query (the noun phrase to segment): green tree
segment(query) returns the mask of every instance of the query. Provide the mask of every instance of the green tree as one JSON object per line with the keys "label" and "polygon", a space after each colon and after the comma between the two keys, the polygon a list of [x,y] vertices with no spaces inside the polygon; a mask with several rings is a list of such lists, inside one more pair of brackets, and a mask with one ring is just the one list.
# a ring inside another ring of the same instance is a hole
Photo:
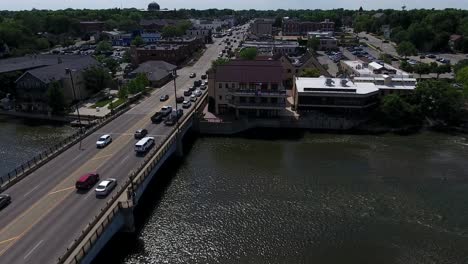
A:
{"label": "green tree", "polygon": [[384,97],[380,106],[380,109],[383,114],[385,119],[390,125],[395,126],[401,126],[409,123],[415,120],[414,116],[415,112],[414,107],[404,100],[398,95],[394,94],[389,94]]}
{"label": "green tree", "polygon": [[300,77],[310,77],[315,78],[320,77],[321,73],[319,69],[315,68],[305,68],[301,74],[300,73]]}
{"label": "green tree", "polygon": [[216,67],[220,65],[224,65],[228,63],[229,63],[230,60],[227,58],[219,58],[217,59],[213,61],[212,62],[212,63],[211,67],[209,71],[216,70]]}
{"label": "green tree", "polygon": [[417,55],[417,51],[418,52],[414,45],[411,42],[407,41],[403,41],[405,42],[401,42],[397,47],[397,50],[398,54],[405,57],[413,55]]}
{"label": "green tree", "polygon": [[162,31],[162,37],[167,38],[179,36],[179,32],[176,26],[168,25],[166,27],[165,25]]}
{"label": "green tree", "polygon": [[468,66],[464,66],[466,67],[459,69],[456,73],[456,81],[462,84],[463,84],[465,97],[466,98],[468,99]]}
{"label": "green tree", "polygon": [[422,75],[423,74],[429,74],[431,72],[431,68],[429,64],[423,63],[418,63],[420,64],[416,64],[413,68],[415,73],[419,74],[421,79]]}
{"label": "green tree", "polygon": [[126,99],[129,93],[128,92],[128,88],[125,86],[124,86],[120,88],[118,92],[118,97],[121,99]]}
{"label": "green tree", "polygon": [[135,79],[136,82],[138,83],[139,87],[142,87],[142,89],[149,86],[150,85],[150,81],[148,79],[147,75],[143,73],[139,73]]}
{"label": "green tree", "polygon": [[44,50],[49,49],[50,45],[49,41],[45,38],[39,38],[35,40],[35,45],[37,50]]}
{"label": "green tree", "polygon": [[144,45],[145,43],[142,37],[140,36],[136,36],[135,39],[132,40],[131,45],[137,46],[138,47]]}
{"label": "green tree", "polygon": [[126,50],[123,55],[122,57],[123,62],[128,63],[132,62],[131,61],[131,54],[129,50]]}
{"label": "green tree", "polygon": [[92,66],[84,71],[83,74],[83,78],[85,82],[86,88],[87,89],[92,92],[95,93],[99,92],[106,88],[106,87],[112,80],[111,76],[108,71],[104,68],[97,66]]}
{"label": "green tree", "polygon": [[307,43],[307,47],[312,50],[315,51],[317,51],[320,45],[320,41],[319,39],[315,37],[312,37],[308,39]]}
{"label": "green tree", "polygon": [[458,72],[458,71],[468,66],[468,59],[463,59],[465,60],[460,60],[453,68],[453,69],[456,75]]}
{"label": "green tree", "polygon": [[106,41],[102,41],[97,44],[95,51],[97,54],[101,54],[107,52],[109,52],[113,50],[112,48],[112,44],[110,42]]}
{"label": "green tree", "polygon": [[400,64],[400,68],[404,71],[409,72],[414,72],[413,66],[406,61],[402,61]]}
{"label": "green tree", "polygon": [[447,81],[433,80],[427,80],[418,83],[414,93],[413,102],[418,106],[420,113],[427,117],[444,121],[448,123],[453,123],[458,121],[461,115],[464,104],[463,94],[460,90],[454,89]]}
{"label": "green tree", "polygon": [[119,66],[119,63],[114,59],[110,57],[107,57],[102,60],[103,65],[105,66],[114,74],[116,73]]}
{"label": "green tree", "polygon": [[47,92],[48,100],[48,104],[54,114],[63,114],[65,109],[66,104],[65,103],[65,98],[62,90],[59,83],[56,81],[50,83]]}
{"label": "green tree", "polygon": [[257,49],[253,47],[249,48],[246,48],[241,50],[240,52],[240,56],[242,59],[249,60],[254,60],[257,56]]}
{"label": "green tree", "polygon": [[452,68],[450,64],[446,64],[438,65],[436,64],[438,63],[432,62],[430,68],[431,68],[431,72],[437,74],[437,79],[439,79],[440,75],[446,73],[450,73],[452,70]]}

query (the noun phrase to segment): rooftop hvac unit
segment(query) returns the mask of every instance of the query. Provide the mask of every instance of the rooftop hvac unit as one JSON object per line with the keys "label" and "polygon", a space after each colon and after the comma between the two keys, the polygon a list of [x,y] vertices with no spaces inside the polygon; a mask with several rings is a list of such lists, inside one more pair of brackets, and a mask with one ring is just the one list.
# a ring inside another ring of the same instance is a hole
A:
{"label": "rooftop hvac unit", "polygon": [[343,87],[347,87],[348,80],[344,79],[341,79],[341,86]]}
{"label": "rooftop hvac unit", "polygon": [[325,82],[326,85],[329,86],[333,86],[334,84],[334,83],[333,79],[329,78],[327,78]]}

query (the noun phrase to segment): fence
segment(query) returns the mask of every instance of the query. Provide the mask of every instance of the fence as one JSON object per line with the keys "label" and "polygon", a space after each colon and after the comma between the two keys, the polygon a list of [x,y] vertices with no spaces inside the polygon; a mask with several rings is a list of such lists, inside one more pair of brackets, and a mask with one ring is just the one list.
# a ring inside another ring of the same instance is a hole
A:
{"label": "fence", "polygon": [[[74,264],[80,262],[98,239],[100,235],[104,232],[106,228],[111,222],[113,218],[121,208],[129,208],[133,204],[134,192],[145,180],[149,176],[151,175],[151,171],[155,168],[160,161],[167,153],[172,145],[177,139],[178,133],[172,133],[163,140],[159,145],[154,147],[146,156],[144,160],[140,164],[138,168],[132,171],[127,179],[108,201],[105,207],[101,209],[100,213],[94,217],[82,231],[79,237],[73,241],[71,245],[67,247],[67,251],[62,256],[58,258],[58,263],[70,263]],[[183,130],[188,121],[191,116],[189,115],[184,118],[179,129]],[[197,103],[194,109],[198,108],[203,104],[206,97],[206,93]],[[117,201],[125,191],[127,191],[127,201]],[[71,256],[85,239],[88,235],[88,238],[84,244],[74,256]]]}
{"label": "fence", "polygon": [[84,130],[80,126],[80,131],[75,133],[67,138],[37,155],[8,173],[0,177],[0,190],[4,190],[7,189],[46,163],[72,146],[110,122],[130,108],[130,104],[136,101],[141,95],[130,98],[126,103],[119,106],[117,110],[114,110],[106,116],[96,119],[98,121],[91,127]]}

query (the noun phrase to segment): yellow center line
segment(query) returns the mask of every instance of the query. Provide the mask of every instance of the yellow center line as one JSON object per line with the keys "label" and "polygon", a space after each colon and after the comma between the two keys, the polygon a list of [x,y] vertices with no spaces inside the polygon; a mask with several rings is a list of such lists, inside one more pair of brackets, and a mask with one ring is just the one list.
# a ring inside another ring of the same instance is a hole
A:
{"label": "yellow center line", "polygon": [[75,188],[75,186],[70,186],[72,187],[69,187],[55,191],[49,193],[46,195],[50,195],[54,194],[68,190]]}
{"label": "yellow center line", "polygon": [[18,236],[11,238],[6,240],[0,241],[0,245],[11,241],[16,239],[20,237]]}
{"label": "yellow center line", "polygon": [[113,155],[114,153],[111,154],[102,156],[93,158],[93,159],[90,160],[92,161],[97,160],[109,157]]}

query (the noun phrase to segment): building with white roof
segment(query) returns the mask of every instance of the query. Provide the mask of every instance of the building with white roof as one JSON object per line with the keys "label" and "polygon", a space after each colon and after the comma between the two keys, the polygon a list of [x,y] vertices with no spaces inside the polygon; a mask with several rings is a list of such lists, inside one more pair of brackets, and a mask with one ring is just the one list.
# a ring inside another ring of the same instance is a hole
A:
{"label": "building with white roof", "polygon": [[381,76],[367,77],[355,77],[351,80],[356,83],[371,83],[375,84],[380,91],[380,95],[382,96],[395,93],[398,94],[403,94],[411,92],[416,88],[417,82],[416,78],[397,77],[393,77],[389,75],[379,75]]}
{"label": "building with white roof", "polygon": [[379,93],[379,89],[374,83],[368,82],[353,82],[347,79],[331,78],[319,77],[321,78],[308,78],[297,77],[294,79],[293,94],[295,111],[304,111],[322,109],[360,110],[369,108],[377,104]]}
{"label": "building with white roof", "polygon": [[374,77],[378,76],[387,75],[394,77],[401,78],[413,78],[412,74],[406,72],[396,68],[388,64],[384,63],[380,63],[374,62],[368,63],[358,60],[352,61],[348,60],[344,60],[340,62],[343,70],[346,74],[351,75],[359,77]]}

